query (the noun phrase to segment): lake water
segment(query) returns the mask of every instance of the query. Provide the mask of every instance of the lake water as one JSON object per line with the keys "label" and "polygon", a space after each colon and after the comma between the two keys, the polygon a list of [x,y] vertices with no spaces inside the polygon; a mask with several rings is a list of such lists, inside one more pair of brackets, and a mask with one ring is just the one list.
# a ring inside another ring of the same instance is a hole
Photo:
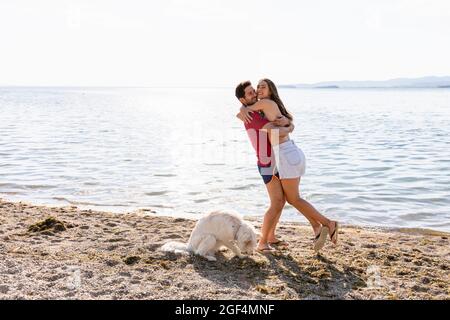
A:
{"label": "lake water", "polygon": [[[234,89],[79,88],[30,88],[2,87],[0,91],[0,197],[11,200],[23,200],[37,204],[64,205],[72,204],[80,207],[123,212],[144,208],[154,209],[158,214],[180,216],[195,216],[211,208],[233,208],[246,215],[262,216],[268,204],[266,190],[256,167],[256,158],[242,124],[234,117],[240,105],[233,95]],[[302,178],[301,194],[323,213],[346,224],[397,227],[416,227],[450,231],[450,89],[280,89],[280,95],[295,118],[296,129],[290,136],[304,152],[307,159],[306,175]],[[281,220],[307,221],[288,205]]]}

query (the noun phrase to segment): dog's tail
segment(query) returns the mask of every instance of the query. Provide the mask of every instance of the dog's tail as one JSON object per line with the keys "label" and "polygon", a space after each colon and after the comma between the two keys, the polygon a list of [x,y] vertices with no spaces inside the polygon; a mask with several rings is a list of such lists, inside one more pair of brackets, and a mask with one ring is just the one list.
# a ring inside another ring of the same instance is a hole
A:
{"label": "dog's tail", "polygon": [[191,251],[187,243],[183,243],[175,241],[171,241],[166,243],[160,248],[161,251],[177,253],[186,254],[190,253]]}

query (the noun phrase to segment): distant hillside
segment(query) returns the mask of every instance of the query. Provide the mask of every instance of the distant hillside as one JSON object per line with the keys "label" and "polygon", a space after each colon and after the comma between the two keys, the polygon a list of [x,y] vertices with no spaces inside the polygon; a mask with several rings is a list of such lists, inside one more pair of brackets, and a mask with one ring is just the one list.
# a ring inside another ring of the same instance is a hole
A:
{"label": "distant hillside", "polygon": [[281,85],[282,88],[450,88],[450,76],[443,77],[429,76],[430,77],[412,78],[400,78],[383,81],[330,81],[311,84],[295,84]]}

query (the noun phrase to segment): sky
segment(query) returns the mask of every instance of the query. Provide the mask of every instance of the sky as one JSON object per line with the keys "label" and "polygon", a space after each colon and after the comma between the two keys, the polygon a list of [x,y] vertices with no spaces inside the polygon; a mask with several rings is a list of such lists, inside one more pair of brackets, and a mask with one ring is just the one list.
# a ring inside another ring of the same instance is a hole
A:
{"label": "sky", "polygon": [[306,83],[340,80],[384,80],[397,77],[450,76],[450,0],[249,0],[148,0],[1,0],[0,5],[0,85],[78,86],[183,86],[234,87],[237,82],[248,79],[254,81],[264,77],[272,78],[277,84]]}

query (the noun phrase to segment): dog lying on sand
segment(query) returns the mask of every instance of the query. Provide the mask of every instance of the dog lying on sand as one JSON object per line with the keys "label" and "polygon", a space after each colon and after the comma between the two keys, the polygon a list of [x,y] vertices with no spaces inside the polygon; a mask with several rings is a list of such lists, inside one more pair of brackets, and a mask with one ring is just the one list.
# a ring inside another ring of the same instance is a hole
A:
{"label": "dog lying on sand", "polygon": [[168,252],[183,253],[193,253],[201,256],[210,261],[216,261],[215,254],[221,247],[228,247],[238,258],[244,258],[243,254],[251,255],[255,249],[257,244],[256,233],[253,225],[245,221],[237,212],[220,210],[211,212],[198,220],[190,236],[188,243],[184,243],[173,241],[167,243],[162,246],[160,250]]}

